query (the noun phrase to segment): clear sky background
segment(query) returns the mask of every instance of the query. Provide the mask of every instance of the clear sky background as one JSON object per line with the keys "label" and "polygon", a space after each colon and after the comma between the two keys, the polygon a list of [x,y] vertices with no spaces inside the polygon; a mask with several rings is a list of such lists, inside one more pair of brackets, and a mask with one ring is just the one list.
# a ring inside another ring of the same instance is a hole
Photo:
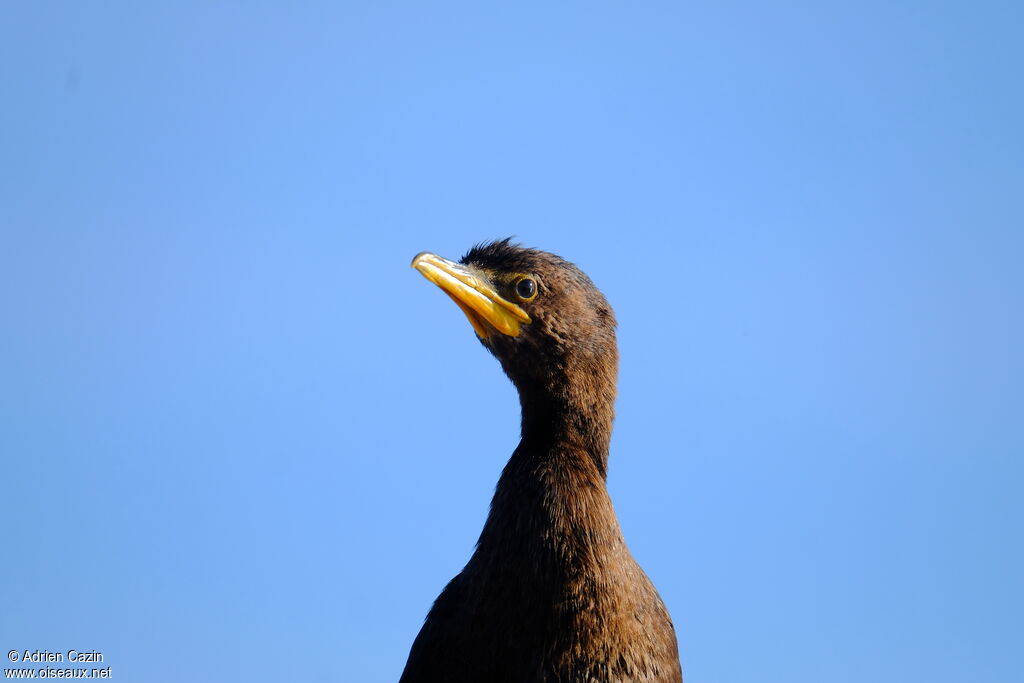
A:
{"label": "clear sky background", "polygon": [[396,681],[431,601],[470,556],[500,470],[518,440],[518,404],[513,390],[453,303],[408,266],[421,249],[456,258],[475,242],[509,235],[577,262],[605,292],[619,315],[622,364],[609,487],[630,547],[659,589],[675,620],[687,682],[1019,681],[1024,630],[1024,207],[1024,5],[1018,2],[404,3],[341,3],[4,3],[0,13],[0,431],[2,550],[0,649],[102,650],[116,678],[128,681]]}

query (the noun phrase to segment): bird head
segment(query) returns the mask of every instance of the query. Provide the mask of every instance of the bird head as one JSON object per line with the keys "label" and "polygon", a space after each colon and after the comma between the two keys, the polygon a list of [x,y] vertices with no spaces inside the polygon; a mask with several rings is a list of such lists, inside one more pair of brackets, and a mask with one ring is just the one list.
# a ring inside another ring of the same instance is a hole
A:
{"label": "bird head", "polygon": [[522,392],[537,385],[566,384],[566,372],[593,372],[610,368],[613,380],[617,361],[614,314],[605,297],[577,266],[553,254],[516,245],[507,239],[474,246],[458,263],[424,251],[413,259],[412,266],[449,295],[465,314],[482,343],[499,359],[506,373]]}

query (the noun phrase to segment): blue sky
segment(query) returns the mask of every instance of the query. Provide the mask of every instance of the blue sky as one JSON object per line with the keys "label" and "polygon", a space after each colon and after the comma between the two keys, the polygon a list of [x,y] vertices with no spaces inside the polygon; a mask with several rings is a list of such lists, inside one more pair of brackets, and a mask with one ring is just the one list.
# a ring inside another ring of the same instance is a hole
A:
{"label": "blue sky", "polygon": [[404,3],[175,3],[21,3],[0,8],[0,450],[4,472],[0,646],[7,649],[102,650],[116,678],[151,681],[228,680],[395,681],[431,601],[469,557],[499,472],[518,439],[516,395],[454,305],[408,266],[421,249],[456,258],[475,242],[510,235],[579,263],[617,309],[622,362],[609,487],[629,544],[675,616],[686,681],[1004,681],[1019,676],[1024,604],[1024,463],[1024,152],[1020,3]]}

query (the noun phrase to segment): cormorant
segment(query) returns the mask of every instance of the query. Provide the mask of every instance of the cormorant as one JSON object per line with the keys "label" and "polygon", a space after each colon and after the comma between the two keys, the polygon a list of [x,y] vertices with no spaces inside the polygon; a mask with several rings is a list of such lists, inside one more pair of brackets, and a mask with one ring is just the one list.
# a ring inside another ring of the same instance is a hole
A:
{"label": "cormorant", "polygon": [[662,599],[626,547],[605,483],[616,388],[618,357],[614,313],[603,295],[578,267],[553,254],[514,245],[508,239],[475,246],[457,263],[426,252],[416,255],[411,265],[446,292],[465,313],[484,346],[496,357],[518,391],[522,410],[521,440],[499,478],[487,520],[470,561],[436,599],[413,645],[400,683],[447,682],[570,683],[618,681],[682,682],[674,625]]}

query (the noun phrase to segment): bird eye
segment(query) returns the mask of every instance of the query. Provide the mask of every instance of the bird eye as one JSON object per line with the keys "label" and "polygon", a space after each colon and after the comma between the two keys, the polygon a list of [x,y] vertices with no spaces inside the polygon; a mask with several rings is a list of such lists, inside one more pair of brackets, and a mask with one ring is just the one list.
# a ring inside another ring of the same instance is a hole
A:
{"label": "bird eye", "polygon": [[516,293],[519,298],[524,301],[532,300],[536,294],[536,284],[534,280],[530,278],[522,278],[516,283],[515,288]]}

